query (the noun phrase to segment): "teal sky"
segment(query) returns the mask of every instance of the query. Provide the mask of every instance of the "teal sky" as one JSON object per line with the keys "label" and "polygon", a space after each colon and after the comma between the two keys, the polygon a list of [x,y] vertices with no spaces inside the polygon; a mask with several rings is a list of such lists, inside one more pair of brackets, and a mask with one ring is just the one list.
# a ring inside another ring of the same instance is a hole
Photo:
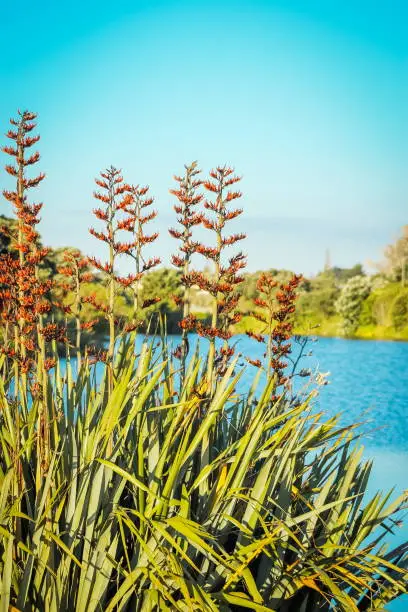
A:
{"label": "teal sky", "polygon": [[[93,177],[110,163],[122,168],[128,182],[150,184],[160,216],[158,224],[161,235],[158,252],[166,260],[174,245],[165,228],[174,220],[168,188],[172,186],[172,174],[181,172],[184,163],[197,159],[204,170],[227,161],[242,175],[245,214],[235,224],[236,231],[248,231],[249,268],[286,267],[309,274],[323,266],[326,247],[330,247],[332,263],[343,266],[380,259],[382,249],[408,220],[408,4],[403,0],[351,1],[309,0],[212,2],[101,0],[58,2],[1,2],[0,13],[0,132],[7,131],[7,120],[19,108],[28,108],[39,113],[41,168],[48,176],[37,196],[45,205],[41,227],[45,243],[52,246],[75,245],[92,254],[97,247],[86,231],[92,220]],[[2,173],[0,187],[10,185]],[[1,211],[9,212],[5,201]]]}

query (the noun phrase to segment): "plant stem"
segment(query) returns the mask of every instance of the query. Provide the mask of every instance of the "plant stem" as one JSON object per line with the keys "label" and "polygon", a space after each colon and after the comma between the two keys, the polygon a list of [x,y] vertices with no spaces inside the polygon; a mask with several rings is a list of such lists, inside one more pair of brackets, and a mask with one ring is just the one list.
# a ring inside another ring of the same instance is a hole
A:
{"label": "plant stem", "polygon": [[81,366],[81,328],[80,317],[81,307],[80,284],[80,277],[78,263],[74,258],[75,272],[75,311],[76,333],[76,343],[77,365],[77,370],[79,373]]}
{"label": "plant stem", "polygon": [[[217,243],[217,249],[218,253],[215,262],[215,281],[217,284],[220,280],[221,262],[222,234],[222,228],[223,218],[220,211],[217,216],[217,227],[216,231]],[[209,387],[212,394],[213,384],[214,386],[214,371],[215,349],[215,337],[211,337],[210,342],[208,361],[209,373],[208,377],[209,381]],[[218,328],[218,293],[215,294],[213,301],[211,326],[214,329]],[[220,208],[222,201],[222,188],[217,200]]]}
{"label": "plant stem", "polygon": [[114,204],[113,187],[112,185],[110,204],[108,228],[109,244],[109,265],[110,269],[108,291],[108,301],[109,309],[108,313],[109,331],[109,341],[108,360],[109,364],[113,365],[113,361],[115,341],[114,305],[115,295],[114,266],[115,261],[114,240],[113,220],[114,218]]}

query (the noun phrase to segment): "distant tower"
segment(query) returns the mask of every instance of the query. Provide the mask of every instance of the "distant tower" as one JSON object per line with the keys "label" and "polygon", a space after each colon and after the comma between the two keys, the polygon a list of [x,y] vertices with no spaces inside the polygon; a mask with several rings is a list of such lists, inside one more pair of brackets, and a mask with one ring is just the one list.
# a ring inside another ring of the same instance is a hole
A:
{"label": "distant tower", "polygon": [[324,271],[328,271],[331,270],[332,267],[331,262],[331,258],[330,251],[327,247],[325,254],[325,260]]}

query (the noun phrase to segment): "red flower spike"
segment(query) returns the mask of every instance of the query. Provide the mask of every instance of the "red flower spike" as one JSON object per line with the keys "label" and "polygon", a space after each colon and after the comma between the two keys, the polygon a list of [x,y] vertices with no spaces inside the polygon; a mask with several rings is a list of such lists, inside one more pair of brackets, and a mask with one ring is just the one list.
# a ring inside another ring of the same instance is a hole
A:
{"label": "red flower spike", "polygon": [[[4,196],[13,206],[17,219],[17,229],[9,232],[11,255],[0,255],[0,271],[5,291],[2,295],[0,303],[0,316],[18,326],[18,335],[20,339],[20,348],[17,356],[24,371],[28,371],[34,362],[30,354],[37,349],[37,330],[41,332],[43,318],[53,309],[48,295],[52,285],[52,280],[43,280],[38,273],[38,269],[49,251],[39,245],[39,234],[34,227],[41,221],[38,216],[43,204],[30,204],[27,199],[27,190],[38,186],[45,177],[43,173],[31,178],[27,176],[26,171],[40,160],[40,154],[36,151],[27,156],[27,149],[39,141],[39,136],[28,135],[36,126],[32,121],[37,116],[33,113],[25,111],[18,113],[18,118],[9,120],[18,130],[9,130],[7,136],[15,142],[15,146],[4,147],[3,151],[12,157],[16,165],[6,165],[7,172],[16,179],[15,191],[4,191]],[[7,264],[8,270],[4,270]],[[22,240],[17,239],[20,235]]]}
{"label": "red flower spike", "polygon": [[[257,288],[260,293],[254,300],[255,305],[262,310],[251,314],[264,324],[264,333],[269,334],[267,357],[269,370],[277,373],[277,387],[284,385],[288,380],[284,373],[287,363],[284,359],[291,353],[290,339],[293,331],[293,315],[295,311],[295,303],[297,296],[296,290],[302,280],[301,276],[293,275],[288,283],[279,283],[268,273],[262,273],[257,282]],[[250,332],[249,336],[257,340],[257,335]]]}
{"label": "red flower spike", "polygon": [[183,296],[175,297],[175,304],[182,308],[183,319],[179,324],[182,331],[182,338],[179,357],[182,361],[181,368],[184,376],[185,361],[189,348],[187,337],[188,332],[196,330],[197,320],[190,312],[190,301],[188,294],[190,287],[197,283],[202,278],[195,272],[190,270],[192,255],[197,252],[198,243],[192,240],[192,228],[198,226],[203,222],[204,216],[195,210],[204,197],[197,191],[203,182],[199,179],[200,169],[195,161],[189,165],[185,165],[185,172],[183,176],[173,176],[179,187],[168,190],[177,200],[174,209],[178,216],[177,219],[180,229],[169,228],[169,232],[172,237],[179,241],[178,253],[172,256],[172,264],[182,272],[181,281],[183,288]]}

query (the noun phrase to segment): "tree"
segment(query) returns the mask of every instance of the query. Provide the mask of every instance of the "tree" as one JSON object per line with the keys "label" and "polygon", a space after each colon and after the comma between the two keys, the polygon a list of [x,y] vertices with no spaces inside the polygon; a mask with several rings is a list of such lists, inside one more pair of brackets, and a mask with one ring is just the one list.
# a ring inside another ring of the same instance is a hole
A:
{"label": "tree", "polygon": [[157,296],[160,300],[158,304],[154,303],[151,307],[150,312],[153,310],[158,311],[162,314],[167,314],[171,312],[175,312],[178,308],[175,302],[175,297],[179,297],[182,291],[181,286],[181,273],[176,270],[162,267],[150,272],[143,278],[142,291],[142,296],[143,300],[148,300],[151,295]]}
{"label": "tree", "polygon": [[331,271],[335,278],[337,284],[342,285],[352,278],[356,276],[365,276],[362,264],[356,264],[350,268],[332,267]]}
{"label": "tree", "polygon": [[371,287],[370,279],[362,276],[354,276],[344,286],[336,303],[336,309],[343,319],[342,325],[343,333],[347,336],[353,335],[357,329],[364,300],[368,297]]}
{"label": "tree", "polygon": [[408,279],[408,225],[405,225],[402,229],[402,235],[392,244],[387,246],[384,252],[385,260],[384,264],[382,266],[385,272],[392,280],[400,282],[402,286],[406,286]]}
{"label": "tree", "polygon": [[406,289],[395,298],[391,308],[391,315],[393,324],[396,329],[400,330],[408,325],[408,291]]}
{"label": "tree", "polygon": [[7,253],[10,251],[11,237],[15,234],[17,227],[17,223],[15,219],[10,218],[0,214],[0,253]]}

